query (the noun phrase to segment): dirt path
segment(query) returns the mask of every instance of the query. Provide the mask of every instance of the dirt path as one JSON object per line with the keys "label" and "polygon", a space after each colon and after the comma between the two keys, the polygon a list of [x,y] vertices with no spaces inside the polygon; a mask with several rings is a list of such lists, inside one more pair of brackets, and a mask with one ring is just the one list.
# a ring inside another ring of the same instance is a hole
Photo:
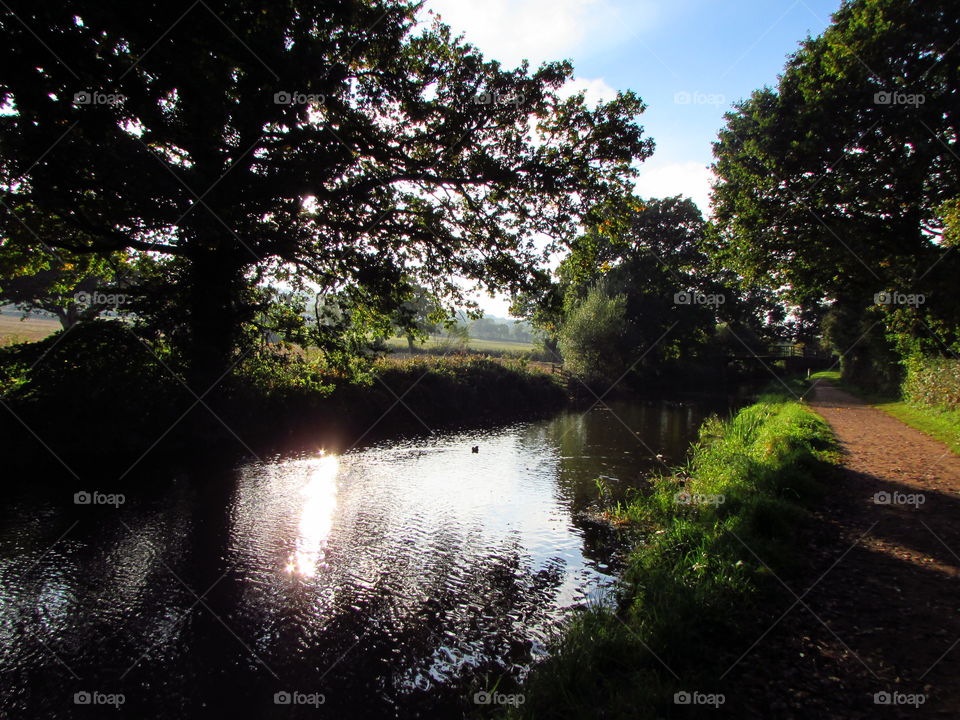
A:
{"label": "dirt path", "polygon": [[864,403],[825,381],[816,388],[810,404],[831,425],[844,450],[844,468],[800,542],[806,551],[805,569],[785,584],[783,608],[772,615],[770,624],[793,606],[731,671],[728,709],[748,718],[960,718],[960,459],[939,442]]}

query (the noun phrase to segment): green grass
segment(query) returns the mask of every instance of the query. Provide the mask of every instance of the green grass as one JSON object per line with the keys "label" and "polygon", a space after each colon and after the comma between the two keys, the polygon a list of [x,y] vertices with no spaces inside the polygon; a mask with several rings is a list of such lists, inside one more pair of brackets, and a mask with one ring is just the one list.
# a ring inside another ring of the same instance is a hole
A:
{"label": "green grass", "polygon": [[910,426],[944,443],[956,454],[960,454],[960,411],[942,409],[920,406],[902,401],[876,403],[874,406]]}
{"label": "green grass", "polygon": [[[629,557],[615,605],[592,607],[578,615],[553,647],[549,658],[536,667],[522,690],[527,701],[510,716],[528,718],[656,718],[674,714],[673,694],[680,691],[726,692],[717,679],[756,636],[763,607],[779,586],[771,572],[786,573],[797,559],[794,535],[807,507],[823,492],[820,480],[838,458],[835,442],[826,423],[808,408],[781,395],[767,395],[726,422],[713,417],[704,424],[687,466],[675,475],[656,479],[653,490],[611,510],[615,519],[637,531],[640,538]],[[707,502],[685,503],[690,497]]]}
{"label": "green grass", "polygon": [[810,379],[825,379],[833,381],[843,388],[880,410],[908,425],[944,443],[955,453],[960,454],[960,411],[926,406],[867,392],[857,386],[842,380],[838,371],[815,373]]}

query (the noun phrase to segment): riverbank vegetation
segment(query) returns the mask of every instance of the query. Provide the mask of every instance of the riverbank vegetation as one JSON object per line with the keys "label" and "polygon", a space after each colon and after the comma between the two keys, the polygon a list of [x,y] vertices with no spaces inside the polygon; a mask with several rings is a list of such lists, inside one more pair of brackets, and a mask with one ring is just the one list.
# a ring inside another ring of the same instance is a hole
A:
{"label": "riverbank vegetation", "polygon": [[[154,442],[258,448],[297,424],[308,434],[338,412],[343,434],[378,420],[383,399],[417,427],[452,418],[465,423],[555,408],[560,391],[553,380],[530,371],[529,359],[568,364],[591,397],[673,383],[715,382],[740,373],[730,356],[765,352],[772,341],[799,342],[785,313],[776,316],[768,294],[741,291],[734,276],[709,264],[703,213],[688,198],[640,199],[632,191],[639,166],[654,150],[639,121],[646,106],[633,91],[596,104],[569,90],[574,68],[565,61],[507,71],[433,19],[421,23],[418,4],[395,0],[337,5],[298,0],[264,16],[256,2],[231,3],[189,29],[164,5],[135,18],[114,3],[82,3],[72,10],[19,2],[0,22],[7,36],[0,80],[0,185],[5,211],[0,217],[0,304],[55,314],[64,330],[35,344],[16,344],[0,354],[1,430],[18,445],[25,463],[46,455],[54,464],[151,452]],[[439,354],[470,352],[469,333],[500,345],[483,350],[507,362],[435,360],[430,367],[409,366],[410,398],[392,386],[401,371],[382,358],[398,342],[413,354],[431,335],[445,337]],[[109,93],[77,87],[71,68],[47,62],[45,46],[58,46],[88,78],[120,78]],[[512,296],[517,323],[479,317],[477,293]],[[512,340],[538,341],[511,361]],[[257,53],[227,52],[239,39]],[[158,45],[154,27],[173,28]]]}
{"label": "riverbank vegetation", "polygon": [[651,490],[610,511],[616,520],[632,528],[638,538],[611,604],[595,606],[579,614],[523,688],[527,700],[511,717],[536,718],[659,718],[677,712],[675,693],[718,695],[731,692],[719,679],[762,629],[756,627],[765,597],[779,586],[773,575],[788,574],[797,559],[794,541],[809,505],[822,495],[838,454],[828,426],[808,408],[781,395],[767,395],[726,421],[714,418],[705,422],[687,465],[674,474],[656,479]]}
{"label": "riverbank vegetation", "polygon": [[[80,471],[91,467],[124,472],[145,459],[152,467],[199,452],[252,455],[267,453],[273,448],[318,447],[341,449],[387,434],[418,434],[453,425],[478,424],[527,417],[559,409],[568,399],[561,379],[519,360],[456,355],[373,359],[348,368],[309,358],[295,348],[260,347],[247,352],[216,394],[194,394],[185,380],[176,374],[174,351],[161,343],[151,344],[122,321],[97,320],[36,342],[0,348],[0,392],[8,412],[0,418],[0,433],[17,452],[7,458],[8,467],[40,469]],[[43,437],[34,434],[33,428],[44,428]]]}

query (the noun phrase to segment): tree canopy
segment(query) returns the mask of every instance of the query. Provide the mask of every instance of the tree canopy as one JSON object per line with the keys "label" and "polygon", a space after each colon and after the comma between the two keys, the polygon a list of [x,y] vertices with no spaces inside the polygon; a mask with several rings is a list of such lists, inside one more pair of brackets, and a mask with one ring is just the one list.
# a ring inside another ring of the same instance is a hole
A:
{"label": "tree canopy", "polygon": [[636,165],[653,151],[634,119],[645,107],[632,92],[591,109],[580,94],[564,99],[557,93],[573,74],[569,62],[505,69],[452,35],[442,23],[418,21],[416,2],[360,0],[336,3],[297,0],[267,8],[256,2],[126,2],[108,1],[49,4],[12,1],[0,21],[6,40],[0,52],[0,193],[5,243],[36,243],[77,253],[135,252],[181,259],[190,357],[194,379],[208,385],[228,369],[240,326],[257,312],[250,288],[263,278],[333,292],[349,287],[364,287],[385,313],[398,308],[416,282],[445,297],[459,297],[458,276],[492,289],[518,290],[534,281],[542,251],[534,237],[548,236],[550,249],[574,236],[581,220],[628,187]]}
{"label": "tree canopy", "polygon": [[[960,131],[957,99],[959,63],[955,42],[960,33],[960,16],[949,3],[927,0],[853,0],[844,3],[823,35],[807,39],[789,61],[777,87],[758,90],[728,114],[715,148],[717,182],[713,195],[718,259],[751,283],[777,290],[796,304],[811,307],[826,301],[849,320],[847,333],[834,334],[839,352],[847,352],[874,324],[905,337],[923,338],[928,348],[957,341],[958,307],[949,298],[960,266],[951,242],[960,187],[957,162]],[[882,301],[893,293],[925,295],[926,305],[911,308]]]}

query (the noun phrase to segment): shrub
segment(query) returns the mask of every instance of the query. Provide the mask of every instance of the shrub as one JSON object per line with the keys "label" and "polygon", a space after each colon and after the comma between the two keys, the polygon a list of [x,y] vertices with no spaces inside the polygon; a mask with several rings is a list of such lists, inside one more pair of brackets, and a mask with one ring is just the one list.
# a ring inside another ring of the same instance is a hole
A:
{"label": "shrub", "polygon": [[909,359],[906,364],[907,369],[906,378],[902,387],[903,398],[912,403],[952,410],[960,408],[960,361],[950,358],[918,358]]}
{"label": "shrub", "polygon": [[559,346],[566,369],[590,382],[615,380],[627,366],[621,354],[626,320],[626,299],[624,295],[610,296],[603,287],[593,287],[584,300],[569,314],[560,332]]}

